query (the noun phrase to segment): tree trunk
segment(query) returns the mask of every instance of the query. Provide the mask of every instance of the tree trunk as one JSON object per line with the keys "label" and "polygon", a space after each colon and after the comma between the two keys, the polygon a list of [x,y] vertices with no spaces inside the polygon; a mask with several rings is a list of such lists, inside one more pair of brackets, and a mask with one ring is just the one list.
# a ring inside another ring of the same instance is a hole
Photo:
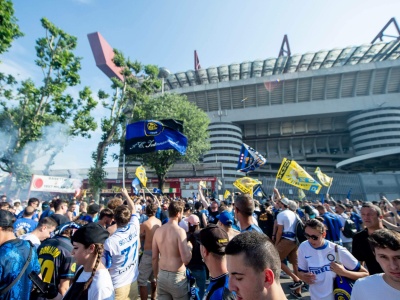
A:
{"label": "tree trunk", "polygon": [[165,180],[165,178],[166,174],[157,174],[158,180],[158,188],[159,188],[162,193],[163,191],[163,187]]}
{"label": "tree trunk", "polygon": [[[97,154],[95,164],[95,169],[100,171],[101,169],[103,172],[104,166],[104,157],[106,150],[107,146],[104,142],[100,142],[97,149]],[[101,178],[101,180],[98,185],[91,187],[92,195],[96,203],[99,203],[101,191],[101,185],[104,184],[104,179],[106,178]]]}

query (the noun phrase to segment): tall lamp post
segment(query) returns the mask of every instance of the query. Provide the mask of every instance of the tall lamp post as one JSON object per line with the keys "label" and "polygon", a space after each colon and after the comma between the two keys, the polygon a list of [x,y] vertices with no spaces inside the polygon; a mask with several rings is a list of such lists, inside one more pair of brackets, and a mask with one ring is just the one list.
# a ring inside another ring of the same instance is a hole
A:
{"label": "tall lamp post", "polygon": [[164,83],[166,78],[171,74],[169,70],[163,67],[159,68],[159,73],[158,77],[162,79],[162,83],[161,90],[162,96],[164,93]]}

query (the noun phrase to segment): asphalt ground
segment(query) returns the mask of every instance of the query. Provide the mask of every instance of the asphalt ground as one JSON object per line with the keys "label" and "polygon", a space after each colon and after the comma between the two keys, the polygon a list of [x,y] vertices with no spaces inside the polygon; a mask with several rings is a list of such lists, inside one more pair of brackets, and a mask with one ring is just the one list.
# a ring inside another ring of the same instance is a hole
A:
{"label": "asphalt ground", "polygon": [[[288,286],[294,282],[290,279],[285,279],[281,278],[280,281],[283,289],[288,300],[294,299],[298,299],[290,294],[291,292],[291,291]],[[302,291],[302,298],[300,299],[309,300],[311,300],[310,295],[308,291],[304,291],[304,288]],[[150,300],[150,283],[148,283],[148,287],[149,295],[148,299]]]}
{"label": "asphalt ground", "polygon": [[[289,285],[293,283],[292,279],[282,279],[281,277],[280,281],[283,289],[286,295],[287,299],[299,299],[295,297],[291,295],[290,296],[291,290],[289,289]],[[308,290],[306,292],[303,288],[301,294],[302,294],[302,298],[301,299],[309,300],[311,299]]]}

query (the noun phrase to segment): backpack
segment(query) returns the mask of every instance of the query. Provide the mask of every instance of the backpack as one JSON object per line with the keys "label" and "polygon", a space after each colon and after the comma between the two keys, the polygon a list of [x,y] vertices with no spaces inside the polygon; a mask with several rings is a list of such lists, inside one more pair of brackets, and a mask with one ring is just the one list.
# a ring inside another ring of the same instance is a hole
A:
{"label": "backpack", "polygon": [[304,237],[305,230],[305,226],[303,222],[296,213],[297,222],[295,226],[295,237],[297,245],[298,245],[305,241],[306,239],[305,235]]}
{"label": "backpack", "polygon": [[347,218],[344,224],[343,235],[348,238],[353,238],[356,233],[357,233],[356,224],[349,218]]}

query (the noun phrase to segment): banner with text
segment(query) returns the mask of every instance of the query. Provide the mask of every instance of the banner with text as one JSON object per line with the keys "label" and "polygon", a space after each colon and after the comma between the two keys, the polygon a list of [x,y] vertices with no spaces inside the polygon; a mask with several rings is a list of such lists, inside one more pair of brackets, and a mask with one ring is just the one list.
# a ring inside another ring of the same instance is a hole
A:
{"label": "banner with text", "polygon": [[75,193],[81,186],[82,182],[78,179],[59,177],[39,175],[33,175],[30,188],[31,191],[49,192],[70,193]]}

